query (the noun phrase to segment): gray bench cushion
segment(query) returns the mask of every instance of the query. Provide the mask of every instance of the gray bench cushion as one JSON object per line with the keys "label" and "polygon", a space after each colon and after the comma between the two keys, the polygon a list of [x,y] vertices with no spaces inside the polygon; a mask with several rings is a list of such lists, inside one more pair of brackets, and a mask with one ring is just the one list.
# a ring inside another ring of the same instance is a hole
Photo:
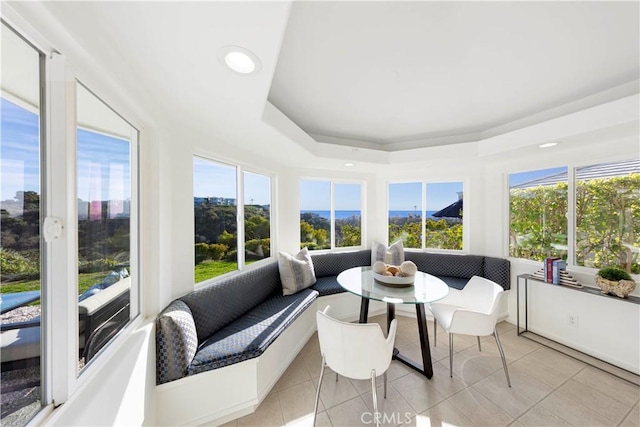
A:
{"label": "gray bench cushion", "polygon": [[320,297],[330,295],[346,292],[344,288],[338,284],[337,280],[337,276],[330,276],[317,279],[316,283],[310,288],[318,292]]}
{"label": "gray bench cushion", "polygon": [[312,257],[316,278],[319,278],[331,276],[336,276],[343,271],[353,267],[363,266],[367,266],[371,265],[371,250],[366,249],[362,250],[345,252],[313,254]]}
{"label": "gray bench cushion", "polygon": [[237,320],[227,325],[201,344],[188,370],[188,374],[191,375],[229,365],[260,356],[267,348],[317,297],[318,293],[310,289],[306,289],[292,295],[287,296],[277,295],[260,304]]}
{"label": "gray bench cushion", "polygon": [[475,255],[461,255],[445,254],[417,252],[405,251],[405,259],[412,261],[417,265],[419,271],[425,272],[432,275],[462,278],[468,279],[475,275],[483,276],[483,263],[484,257]]}
{"label": "gray bench cushion", "polygon": [[194,291],[181,298],[191,308],[197,329],[198,342],[202,342],[210,337],[216,332],[275,294],[282,294],[282,290],[277,262],[275,261],[260,267],[244,272],[235,276]]}
{"label": "gray bench cushion", "polygon": [[160,384],[186,376],[188,367],[197,351],[198,343],[195,324],[190,310],[184,302],[177,300],[171,303],[158,317],[156,321],[156,338],[157,356],[156,383]]}
{"label": "gray bench cushion", "polygon": [[506,259],[490,257],[484,257],[484,277],[497,283],[503,287],[506,291],[510,289],[510,262]]}

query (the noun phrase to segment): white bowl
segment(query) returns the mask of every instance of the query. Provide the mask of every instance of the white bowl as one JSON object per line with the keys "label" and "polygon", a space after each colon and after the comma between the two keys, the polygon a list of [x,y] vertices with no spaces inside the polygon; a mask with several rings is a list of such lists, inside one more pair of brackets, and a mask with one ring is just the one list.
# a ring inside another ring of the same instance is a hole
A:
{"label": "white bowl", "polygon": [[384,284],[389,286],[406,287],[413,285],[415,280],[415,276],[400,277],[396,276],[386,276],[373,272],[374,279]]}

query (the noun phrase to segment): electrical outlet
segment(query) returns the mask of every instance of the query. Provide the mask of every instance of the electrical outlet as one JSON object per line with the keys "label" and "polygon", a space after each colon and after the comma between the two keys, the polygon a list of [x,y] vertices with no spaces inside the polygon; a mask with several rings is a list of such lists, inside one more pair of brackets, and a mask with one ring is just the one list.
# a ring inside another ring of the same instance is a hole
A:
{"label": "electrical outlet", "polygon": [[578,328],[578,316],[574,314],[569,313],[568,315],[567,313],[567,322],[569,326],[576,328]]}

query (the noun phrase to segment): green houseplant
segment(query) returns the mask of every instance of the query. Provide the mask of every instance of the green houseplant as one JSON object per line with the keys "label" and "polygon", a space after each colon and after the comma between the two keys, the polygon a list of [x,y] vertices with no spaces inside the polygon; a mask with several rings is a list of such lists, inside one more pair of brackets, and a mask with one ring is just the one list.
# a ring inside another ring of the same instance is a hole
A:
{"label": "green houseplant", "polygon": [[596,282],[600,287],[602,293],[611,293],[621,298],[625,298],[635,289],[636,284],[627,272],[618,267],[607,267],[599,270],[595,277]]}

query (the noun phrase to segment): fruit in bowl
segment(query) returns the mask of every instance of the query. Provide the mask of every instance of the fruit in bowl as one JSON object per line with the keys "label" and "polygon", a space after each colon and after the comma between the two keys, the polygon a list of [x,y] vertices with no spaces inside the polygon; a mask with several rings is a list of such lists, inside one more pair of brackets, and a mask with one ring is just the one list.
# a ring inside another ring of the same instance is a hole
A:
{"label": "fruit in bowl", "polygon": [[388,284],[402,286],[410,286],[414,281],[414,277],[417,271],[417,267],[412,261],[405,261],[399,266],[390,265],[380,261],[377,261],[372,267],[374,278],[379,281]]}

